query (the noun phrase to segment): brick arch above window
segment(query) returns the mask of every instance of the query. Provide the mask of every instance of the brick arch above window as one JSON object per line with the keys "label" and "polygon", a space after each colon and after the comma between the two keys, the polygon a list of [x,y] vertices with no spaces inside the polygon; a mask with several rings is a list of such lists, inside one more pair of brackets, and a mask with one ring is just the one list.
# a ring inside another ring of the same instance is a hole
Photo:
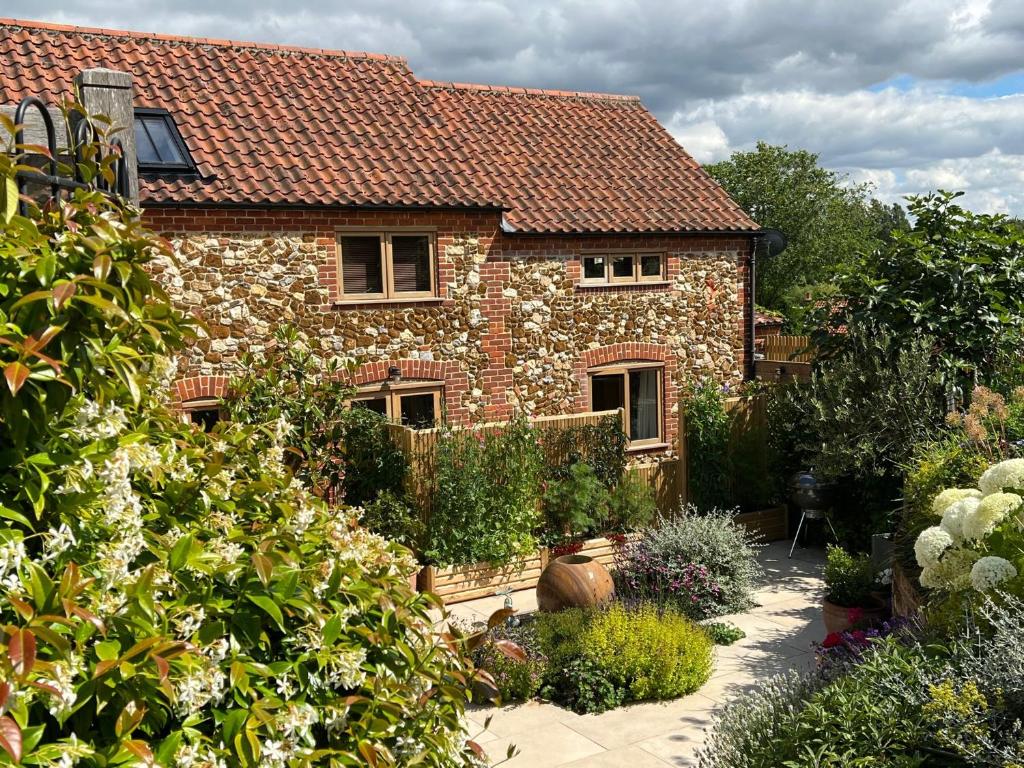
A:
{"label": "brick arch above window", "polygon": [[427,380],[445,381],[450,379],[459,372],[458,363],[453,361],[442,361],[415,359],[396,359],[390,360],[369,362],[358,366],[351,378],[351,383],[357,386],[379,382],[389,378],[389,370],[393,367],[397,367],[403,378]]}
{"label": "brick arch above window", "polygon": [[175,384],[175,394],[178,404],[201,398],[222,398],[228,390],[229,376],[219,376],[194,376],[178,380]]}
{"label": "brick arch above window", "polygon": [[664,345],[644,342],[623,342],[586,350],[581,358],[582,366],[587,369],[595,367],[629,360],[659,362],[667,362],[671,357],[671,352],[668,346]]}

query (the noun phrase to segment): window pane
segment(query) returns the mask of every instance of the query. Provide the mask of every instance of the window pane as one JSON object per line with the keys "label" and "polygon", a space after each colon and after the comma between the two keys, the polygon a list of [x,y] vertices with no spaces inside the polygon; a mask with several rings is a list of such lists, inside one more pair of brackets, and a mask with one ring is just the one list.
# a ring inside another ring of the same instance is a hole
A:
{"label": "window pane", "polygon": [[659,435],[658,423],[659,419],[659,371],[655,369],[633,370],[629,373],[630,393],[629,434],[630,440],[645,440],[656,439]]}
{"label": "window pane", "polygon": [[165,164],[184,165],[185,160],[177,144],[172,136],[164,116],[151,116],[141,118],[152,142],[160,163]]}
{"label": "window pane", "polygon": [[202,425],[203,431],[207,432],[211,431],[215,424],[219,422],[220,418],[220,412],[218,408],[211,408],[207,409],[194,409],[189,411],[189,418],[192,424]]}
{"label": "window pane", "polygon": [[613,410],[624,406],[624,376],[620,374],[611,374],[607,375],[596,375],[591,378],[591,406],[593,411],[600,411]]}
{"label": "window pane", "polygon": [[381,242],[378,236],[344,236],[342,240],[342,265],[344,294],[374,294],[383,293],[383,280],[381,260]]}
{"label": "window pane", "polygon": [[656,254],[652,255],[648,254],[641,257],[641,275],[645,277],[656,277],[662,275],[662,257]]}
{"label": "window pane", "polygon": [[615,256],[612,261],[612,271],[613,277],[620,278],[628,278],[633,276],[633,256]]}
{"label": "window pane", "polygon": [[137,162],[143,164],[160,164],[160,158],[154,145],[141,119],[136,118],[134,122],[137,158]]}
{"label": "window pane", "polygon": [[605,280],[605,257],[601,256],[595,256],[593,257],[585,257],[583,260],[583,277],[586,279],[601,280]]}
{"label": "window pane", "polygon": [[400,397],[401,423],[405,426],[416,428],[429,428],[435,425],[436,418],[434,404],[436,399],[432,393],[409,395]]}
{"label": "window pane", "polygon": [[396,292],[431,292],[430,273],[430,255],[429,240],[427,236],[392,236],[392,257],[394,280],[394,288]]}
{"label": "window pane", "polygon": [[377,413],[383,416],[387,416],[387,402],[385,397],[356,400],[352,402],[353,406],[367,409]]}

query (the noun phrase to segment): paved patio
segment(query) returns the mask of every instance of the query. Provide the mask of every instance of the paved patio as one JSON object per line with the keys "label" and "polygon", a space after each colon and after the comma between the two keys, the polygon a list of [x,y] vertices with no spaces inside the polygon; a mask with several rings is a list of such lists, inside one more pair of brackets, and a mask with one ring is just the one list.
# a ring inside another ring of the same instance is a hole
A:
{"label": "paved patio", "polygon": [[[729,647],[717,647],[714,671],[710,680],[697,693],[669,702],[635,704],[598,715],[579,715],[552,704],[536,702],[501,708],[475,708],[468,714],[478,742],[487,750],[493,762],[513,768],[659,768],[697,765],[694,754],[715,709],[762,679],[791,668],[812,665],[811,644],[825,637],[821,614],[823,551],[819,549],[796,550],[792,560],[787,560],[788,542],[775,542],[761,551],[760,559],[766,571],[765,584],[754,594],[758,606],[746,613],[721,618],[742,628],[748,636]],[[481,621],[503,605],[501,597],[491,597],[453,606],[452,612],[468,621]],[[537,609],[533,589],[514,593],[515,607],[524,613]],[[503,763],[509,745],[515,745],[520,753]],[[492,716],[489,728],[483,729],[486,717]]]}

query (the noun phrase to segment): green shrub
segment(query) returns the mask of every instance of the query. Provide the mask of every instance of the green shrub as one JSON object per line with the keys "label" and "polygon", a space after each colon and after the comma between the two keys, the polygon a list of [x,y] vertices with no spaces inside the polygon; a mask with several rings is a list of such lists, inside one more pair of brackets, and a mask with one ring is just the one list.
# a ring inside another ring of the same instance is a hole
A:
{"label": "green shrub", "polygon": [[[648,604],[631,608],[615,603],[605,609],[590,611],[571,609],[553,614],[540,614],[537,619],[537,636],[542,650],[548,660],[550,671],[546,690],[558,700],[581,711],[596,711],[585,707],[606,708],[625,701],[674,698],[697,690],[710,676],[712,661],[712,643],[703,629],[672,609],[660,610]],[[572,679],[569,669],[585,675],[585,679]]]}
{"label": "green shrub", "polygon": [[363,506],[362,524],[371,531],[416,550],[420,549],[423,532],[423,525],[417,512],[402,498],[387,490],[383,490],[377,498]]}
{"label": "green shrub", "polygon": [[[265,425],[224,424],[209,435],[183,421],[164,403],[175,368],[165,356],[179,352],[189,326],[146,272],[156,263],[174,269],[167,242],[142,228],[138,211],[95,191],[81,190],[26,217],[0,217],[0,316],[6,341],[0,347],[4,386],[0,387],[1,621],[0,677],[5,705],[0,721],[0,747],[16,762],[34,765],[188,765],[397,766],[414,762],[439,767],[476,764],[461,723],[472,669],[457,638],[443,641],[432,632],[431,599],[410,591],[405,580],[415,567],[407,550],[358,528],[349,509],[325,507],[284,463],[290,426],[283,417]],[[0,183],[13,178],[13,160],[0,152]]]}
{"label": "green shrub", "polygon": [[518,416],[500,430],[482,433],[472,429],[444,430],[438,442],[433,477],[426,480],[433,482],[433,507],[429,523],[427,556],[442,565],[457,565],[485,561],[501,565],[532,553],[538,545],[532,534],[540,522],[539,508],[542,456],[533,430],[525,417]]}
{"label": "green shrub", "polygon": [[831,545],[827,546],[827,560],[824,571],[824,577],[827,599],[838,606],[849,607],[864,607],[870,603],[872,590],[876,589],[876,575],[869,555],[865,553],[851,554],[841,547]]}
{"label": "green shrub", "polygon": [[701,625],[715,645],[728,646],[746,637],[746,633],[741,629],[729,622],[708,622]]}
{"label": "green shrub", "polygon": [[590,466],[605,487],[611,489],[619,482],[623,475],[626,462],[626,447],[629,440],[622,428],[621,418],[615,414],[600,418],[597,424],[587,424],[564,427],[538,426],[541,447],[547,467],[547,475],[553,479],[562,479],[568,476],[573,465],[580,463]]}
{"label": "green shrub", "polygon": [[366,408],[351,407],[343,415],[340,457],[344,471],[342,485],[345,501],[353,506],[365,506],[385,491],[400,499],[404,499],[408,467],[407,459],[391,438],[387,417]]}
{"label": "green shrub", "polygon": [[540,691],[547,665],[543,659],[528,657],[524,660],[516,659],[504,653],[491,642],[487,642],[482,646],[478,656],[474,653],[474,658],[479,668],[486,670],[490,674],[499,693],[502,703],[525,701],[534,697]]}
{"label": "green shrub", "polygon": [[735,521],[731,514],[715,510],[703,515],[691,507],[685,507],[674,520],[662,520],[656,525],[643,531],[640,537],[624,544],[616,553],[614,574],[618,596],[633,602],[653,602],[674,607],[694,619],[744,611],[752,605],[751,595],[763,572],[757,560],[756,537]]}
{"label": "green shrub", "polygon": [[589,465],[582,463],[572,464],[565,479],[556,479],[549,482],[544,492],[542,500],[548,539],[555,541],[565,537],[573,538],[595,532],[603,526],[608,514],[609,493]]}
{"label": "green shrub", "polygon": [[609,496],[607,504],[607,520],[605,524],[605,531],[620,532],[634,531],[649,525],[657,514],[657,506],[652,487],[632,473],[626,473]]}
{"label": "green shrub", "polygon": [[729,453],[730,423],[725,408],[723,387],[712,381],[706,381],[690,388],[685,400],[687,453],[687,476],[691,498],[697,509],[727,508],[732,506]]}

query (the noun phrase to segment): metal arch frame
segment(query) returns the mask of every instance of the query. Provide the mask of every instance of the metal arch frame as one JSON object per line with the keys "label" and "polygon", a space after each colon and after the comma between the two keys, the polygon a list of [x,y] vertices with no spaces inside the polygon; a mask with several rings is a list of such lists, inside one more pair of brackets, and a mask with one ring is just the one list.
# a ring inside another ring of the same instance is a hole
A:
{"label": "metal arch frame", "polygon": [[16,147],[24,146],[25,134],[24,119],[30,109],[35,109],[41,115],[46,135],[46,146],[49,153],[47,173],[36,170],[18,170],[15,175],[19,197],[19,211],[23,216],[28,213],[27,192],[29,184],[49,185],[51,199],[59,198],[61,191],[70,191],[78,189],[94,189],[128,198],[128,177],[123,144],[119,138],[112,139],[109,151],[117,153],[118,157],[114,165],[114,182],[111,186],[101,175],[91,183],[86,183],[81,177],[81,163],[83,159],[83,148],[96,139],[95,129],[86,118],[78,122],[73,132],[71,153],[74,160],[73,177],[60,176],[57,155],[56,129],[47,105],[35,95],[23,98],[15,110],[14,121],[17,127],[14,138]]}

